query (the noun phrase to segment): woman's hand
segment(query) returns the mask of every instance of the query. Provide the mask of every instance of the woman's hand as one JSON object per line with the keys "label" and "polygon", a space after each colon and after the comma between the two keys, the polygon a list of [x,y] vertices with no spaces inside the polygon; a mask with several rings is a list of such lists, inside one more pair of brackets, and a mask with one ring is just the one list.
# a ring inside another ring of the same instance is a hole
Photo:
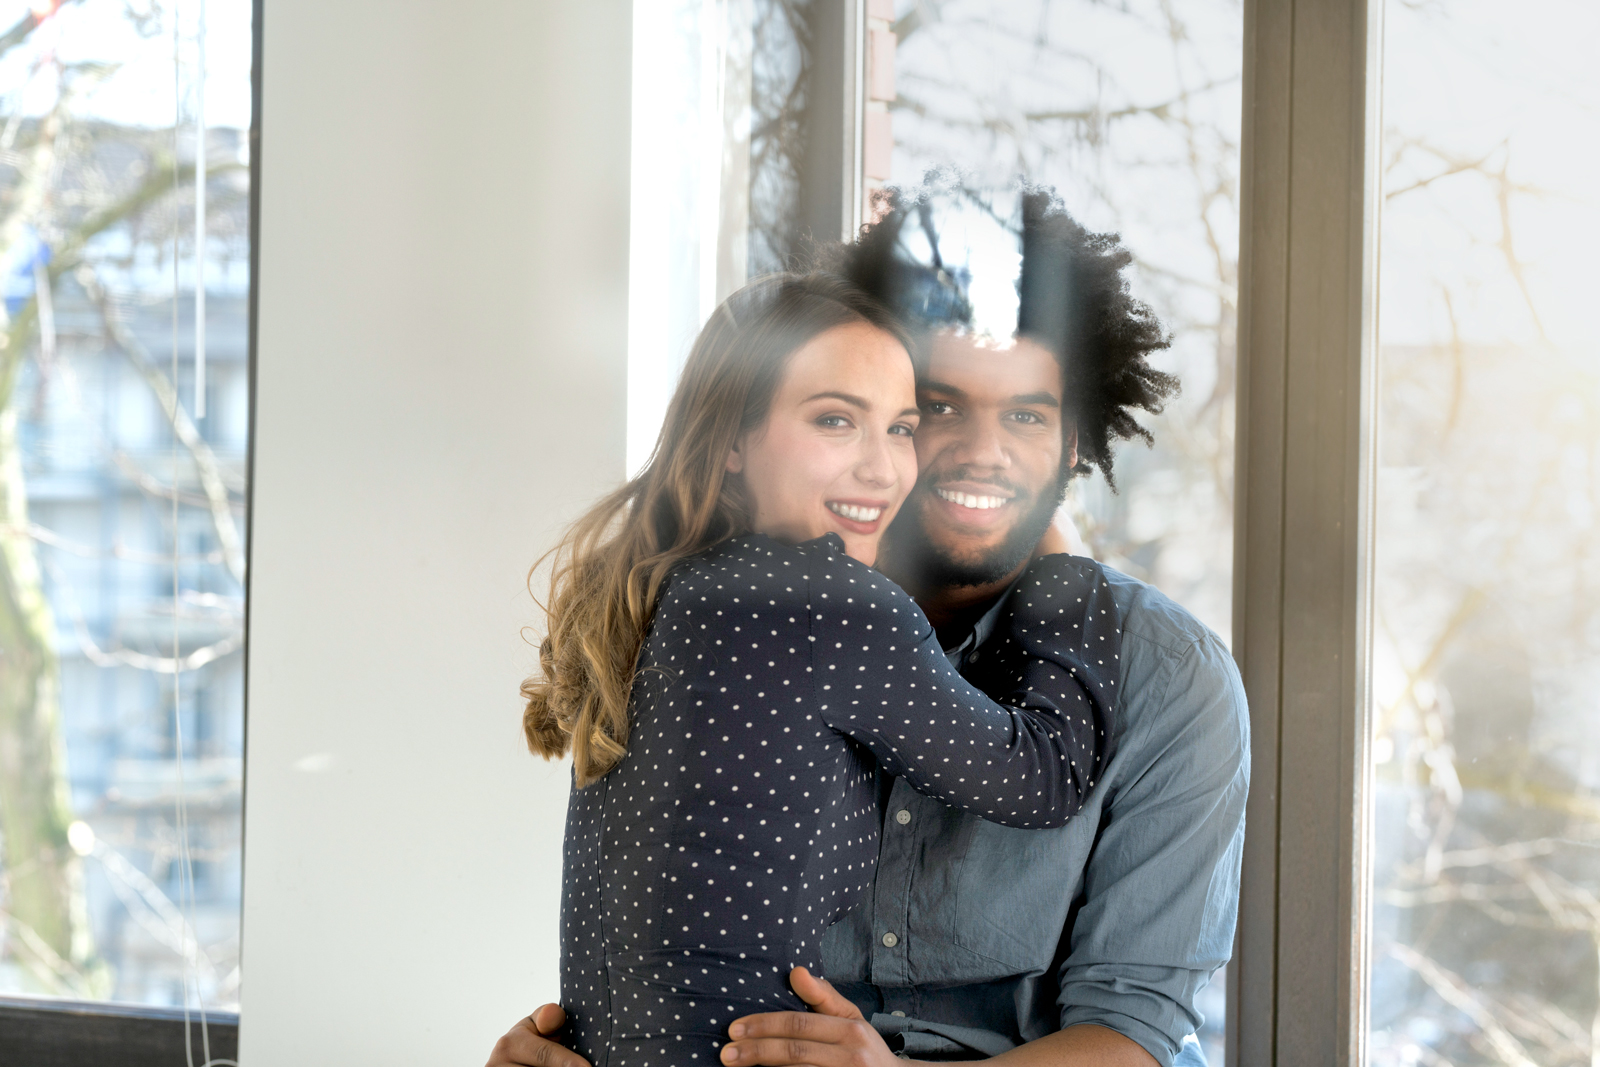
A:
{"label": "woman's hand", "polygon": [[721,1062],[726,1065],[776,1067],[885,1067],[902,1064],[854,1004],[839,994],[826,980],[813,977],[804,967],[797,967],[790,973],[791,987],[812,1009],[811,1013],[781,1012],[750,1015],[734,1021],[728,1030],[732,1041],[721,1049]]}
{"label": "woman's hand", "polygon": [[591,1067],[585,1059],[550,1038],[565,1025],[566,1017],[563,1009],[557,1004],[545,1004],[529,1016],[521,1020],[496,1043],[485,1067]]}

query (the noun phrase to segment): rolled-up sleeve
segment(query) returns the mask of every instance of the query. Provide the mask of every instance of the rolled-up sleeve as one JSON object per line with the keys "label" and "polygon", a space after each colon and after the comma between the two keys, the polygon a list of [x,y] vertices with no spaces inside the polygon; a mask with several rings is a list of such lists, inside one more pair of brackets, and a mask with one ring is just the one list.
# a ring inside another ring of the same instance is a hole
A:
{"label": "rolled-up sleeve", "polygon": [[1239,876],[1249,772],[1248,717],[1243,689],[1234,661],[1219,639],[1208,633],[1182,646],[1129,632],[1124,638],[1124,654],[1149,658],[1151,684],[1124,693],[1124,701],[1158,701],[1126,717],[1139,727],[1121,742],[1125,763],[1108,787],[1099,835],[1085,870],[1082,905],[1059,977],[1061,1027],[1094,1023],[1118,1031],[1141,1045],[1165,1067],[1171,1065],[1184,1039],[1202,1025],[1196,995],[1230,956],[1237,916]]}

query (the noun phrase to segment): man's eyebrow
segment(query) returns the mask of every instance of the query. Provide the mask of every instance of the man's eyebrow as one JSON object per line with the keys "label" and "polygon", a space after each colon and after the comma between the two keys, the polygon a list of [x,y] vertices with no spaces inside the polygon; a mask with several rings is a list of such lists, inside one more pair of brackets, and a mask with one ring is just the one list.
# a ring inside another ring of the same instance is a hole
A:
{"label": "man's eyebrow", "polygon": [[864,409],[870,409],[871,405],[866,399],[855,395],[837,391],[822,391],[807,398],[801,403],[807,403],[820,399],[836,399]]}
{"label": "man's eyebrow", "polygon": [[1015,404],[1041,406],[1060,408],[1061,404],[1059,399],[1052,394],[1042,391],[1018,395],[1012,397],[1011,402]]}
{"label": "man's eyebrow", "polygon": [[945,382],[924,378],[917,382],[917,388],[962,397],[966,395],[964,391]]}

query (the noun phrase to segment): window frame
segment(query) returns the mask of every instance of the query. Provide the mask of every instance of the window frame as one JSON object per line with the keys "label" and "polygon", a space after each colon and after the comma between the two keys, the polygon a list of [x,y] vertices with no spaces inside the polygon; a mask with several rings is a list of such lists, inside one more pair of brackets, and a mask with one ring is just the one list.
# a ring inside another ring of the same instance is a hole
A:
{"label": "window frame", "polygon": [[[34,1067],[72,1067],[86,1063],[115,1063],[122,1067],[168,1067],[185,1059],[183,1010],[103,1002],[0,996],[0,1047],[7,1050],[7,1061]],[[207,1011],[207,1026],[212,1060],[237,1061],[238,1014]],[[189,1021],[191,1043],[198,1054],[201,1040],[199,1014],[191,1011]]]}
{"label": "window frame", "polygon": [[1234,647],[1251,707],[1252,767],[1236,946],[1230,976],[1227,1040],[1229,1064],[1321,1063],[1358,1065],[1366,1062],[1371,827],[1369,673],[1375,437],[1376,286],[1380,179],[1382,0],[1245,0],[1235,551]]}

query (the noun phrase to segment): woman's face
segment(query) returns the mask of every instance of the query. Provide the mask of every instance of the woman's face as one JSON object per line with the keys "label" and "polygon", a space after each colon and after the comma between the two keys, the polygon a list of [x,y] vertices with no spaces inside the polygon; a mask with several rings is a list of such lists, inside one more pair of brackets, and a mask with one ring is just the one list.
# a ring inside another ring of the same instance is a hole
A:
{"label": "woman's face", "polygon": [[912,436],[919,421],[913,367],[905,348],[891,335],[864,322],[832,327],[791,355],[765,422],[742,439],[728,455],[727,470],[742,474],[754,512],[753,530],[793,544],[836,531],[843,538],[849,555],[869,565],[875,561],[880,538],[916,481],[917,468]]}

